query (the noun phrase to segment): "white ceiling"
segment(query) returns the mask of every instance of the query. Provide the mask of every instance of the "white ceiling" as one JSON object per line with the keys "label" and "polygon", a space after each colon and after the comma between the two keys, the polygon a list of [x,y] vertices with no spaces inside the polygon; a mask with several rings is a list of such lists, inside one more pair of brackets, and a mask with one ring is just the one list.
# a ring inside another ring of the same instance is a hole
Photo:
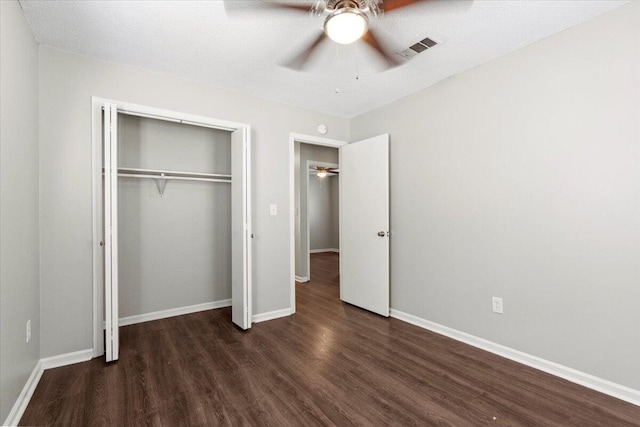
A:
{"label": "white ceiling", "polygon": [[49,1],[20,0],[21,5],[38,42],[67,51],[131,65],[316,111],[347,117],[353,117],[429,86],[443,79],[510,52],[626,3],[622,1],[573,0],[565,1],[485,1],[426,1],[390,12],[370,24],[393,51],[400,51],[428,36],[443,43],[396,68],[386,71],[378,57],[365,44],[342,46],[329,42],[324,43],[310,60],[306,72],[293,71],[277,64],[289,58],[320,33],[324,19],[282,9],[264,8],[258,2],[216,1]]}

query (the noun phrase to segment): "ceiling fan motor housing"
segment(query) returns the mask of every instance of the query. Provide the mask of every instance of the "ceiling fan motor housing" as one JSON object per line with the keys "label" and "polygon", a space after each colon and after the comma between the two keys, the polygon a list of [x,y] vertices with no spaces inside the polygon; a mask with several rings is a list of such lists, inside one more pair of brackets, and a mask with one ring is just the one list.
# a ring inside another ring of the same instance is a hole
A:
{"label": "ceiling fan motor housing", "polygon": [[335,10],[344,8],[348,8],[359,9],[363,10],[367,8],[371,2],[368,0],[326,0],[326,6],[327,10]]}

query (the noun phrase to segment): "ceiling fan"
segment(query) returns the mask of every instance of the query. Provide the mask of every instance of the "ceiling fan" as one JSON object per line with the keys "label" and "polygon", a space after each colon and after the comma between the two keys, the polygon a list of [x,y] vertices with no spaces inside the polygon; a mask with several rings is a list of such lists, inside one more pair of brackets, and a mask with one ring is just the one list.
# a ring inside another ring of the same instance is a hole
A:
{"label": "ceiling fan", "polygon": [[339,174],[339,168],[334,168],[318,166],[311,166],[309,169],[310,172],[315,173],[318,178],[323,178],[329,176],[334,176]]}
{"label": "ceiling fan", "polygon": [[400,57],[389,51],[381,44],[375,30],[369,27],[370,20],[380,17],[384,13],[426,0],[320,0],[310,7],[305,5],[288,3],[281,3],[269,1],[263,1],[259,4],[269,7],[282,8],[294,11],[309,13],[315,16],[325,16],[323,29],[309,45],[283,65],[293,69],[301,69],[313,53],[324,40],[329,39],[339,44],[349,44],[361,39],[377,52],[385,61],[390,68],[401,64]]}

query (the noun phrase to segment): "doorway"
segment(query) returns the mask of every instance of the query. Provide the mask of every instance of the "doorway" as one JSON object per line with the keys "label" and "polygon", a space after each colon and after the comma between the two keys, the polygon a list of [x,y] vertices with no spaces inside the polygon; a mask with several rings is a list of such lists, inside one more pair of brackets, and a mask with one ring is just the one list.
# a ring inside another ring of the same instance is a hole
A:
{"label": "doorway", "polygon": [[[306,200],[301,200],[301,205],[306,205],[306,218],[303,217],[304,210],[300,209],[300,221],[302,225],[306,221],[306,227],[300,227],[300,234],[307,238],[295,239],[300,242],[302,247],[296,249],[303,257],[306,252],[307,262],[306,280],[302,280],[303,272],[296,270],[296,281],[301,282],[310,281],[314,275],[311,257],[319,258],[321,253],[325,259],[338,259],[340,245],[339,237],[339,163],[322,162],[314,160],[306,160],[306,174],[305,179],[301,180],[301,187],[306,187],[306,191],[300,191],[301,195],[306,193]],[[327,147],[321,147],[326,155],[333,155],[338,160],[339,153],[337,148]],[[303,155],[305,150],[301,150],[301,160]],[[335,269],[339,274],[339,265]],[[306,240],[306,247],[301,244]],[[307,144],[301,144],[302,148]],[[303,263],[299,263],[301,268]]]}
{"label": "doorway", "polygon": [[[325,268],[332,263],[331,257],[335,258],[334,263],[337,278],[339,274],[339,265],[336,252],[339,248],[339,231],[335,230],[335,244],[330,244],[334,232],[323,219],[325,230],[316,230],[328,237],[312,244],[313,238],[312,234],[313,226],[309,220],[309,210],[316,204],[331,197],[330,192],[326,191],[310,202],[308,195],[310,189],[318,189],[329,190],[332,184],[337,188],[339,182],[331,183],[331,176],[337,176],[336,172],[322,178],[317,177],[318,168],[333,169],[339,169],[339,148],[348,143],[342,141],[296,134],[290,134],[290,201],[293,208],[290,217],[290,235],[291,269],[290,277],[291,289],[291,314],[295,313],[296,309],[295,300],[295,290],[296,282],[308,282],[312,275],[311,271],[312,255],[320,259],[324,253],[328,255],[324,263]],[[325,209],[320,216],[331,219],[331,209]],[[336,205],[335,215],[339,229],[339,216]],[[325,203],[324,208],[329,208]],[[320,179],[325,181],[313,181]]]}

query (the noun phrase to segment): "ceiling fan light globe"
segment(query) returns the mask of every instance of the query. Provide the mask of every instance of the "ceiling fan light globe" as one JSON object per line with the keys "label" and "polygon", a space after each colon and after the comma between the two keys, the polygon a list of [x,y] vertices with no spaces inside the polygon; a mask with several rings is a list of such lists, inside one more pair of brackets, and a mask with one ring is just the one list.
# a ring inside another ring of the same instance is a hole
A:
{"label": "ceiling fan light globe", "polygon": [[341,44],[350,44],[361,38],[366,32],[368,28],[368,20],[366,15],[358,9],[352,8],[343,8],[335,11],[326,18],[324,25],[324,30],[328,37],[335,42]]}

